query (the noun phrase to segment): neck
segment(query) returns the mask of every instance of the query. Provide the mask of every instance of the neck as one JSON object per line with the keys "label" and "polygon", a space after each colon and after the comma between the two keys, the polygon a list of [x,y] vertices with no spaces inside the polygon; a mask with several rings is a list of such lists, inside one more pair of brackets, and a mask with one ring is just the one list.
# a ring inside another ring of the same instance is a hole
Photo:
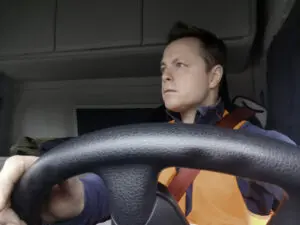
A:
{"label": "neck", "polygon": [[184,123],[188,124],[192,124],[194,123],[197,111],[197,108],[192,108],[190,109],[180,113],[181,115],[181,121]]}
{"label": "neck", "polygon": [[181,121],[184,123],[189,124],[193,124],[195,120],[197,111],[197,108],[203,106],[211,106],[216,105],[217,101],[218,98],[214,96],[214,97],[209,98],[209,95],[208,98],[200,104],[196,106],[195,106],[183,111],[184,112],[180,112],[181,117]]}

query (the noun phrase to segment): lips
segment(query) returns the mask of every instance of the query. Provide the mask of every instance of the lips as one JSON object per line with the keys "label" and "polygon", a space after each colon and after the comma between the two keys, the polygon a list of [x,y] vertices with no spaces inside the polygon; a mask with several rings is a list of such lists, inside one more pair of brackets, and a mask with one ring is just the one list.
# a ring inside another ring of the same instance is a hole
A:
{"label": "lips", "polygon": [[172,93],[177,92],[175,90],[171,89],[166,89],[168,90],[164,90],[164,93]]}

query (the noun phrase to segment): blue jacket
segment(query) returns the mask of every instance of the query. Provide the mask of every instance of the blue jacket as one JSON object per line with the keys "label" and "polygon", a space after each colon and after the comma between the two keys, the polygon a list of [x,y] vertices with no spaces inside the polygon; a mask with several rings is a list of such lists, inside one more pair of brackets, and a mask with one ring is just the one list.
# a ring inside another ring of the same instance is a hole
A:
{"label": "blue jacket", "polygon": [[[93,174],[89,174],[81,179],[84,185],[85,197],[85,207],[82,213],[75,218],[69,221],[58,223],[64,225],[78,225],[95,224],[99,222],[102,222],[109,218],[110,214],[108,196],[108,191],[104,184],[103,180],[97,175]],[[266,183],[253,181],[250,185],[249,181],[243,178],[237,178],[238,184],[248,209],[254,213],[259,214],[265,214],[267,213],[261,210],[260,204],[264,204],[265,210],[271,210],[275,202],[281,201],[283,197],[283,191],[280,187]],[[200,107],[198,110],[195,123],[200,124],[209,124],[213,125],[223,117],[224,107],[221,101],[216,106],[210,107]],[[265,130],[253,125],[249,122],[247,122],[240,128],[252,133],[258,134],[296,145],[293,141],[286,136],[274,130]],[[187,201],[186,214],[188,214],[191,209],[191,202],[192,188],[189,188],[187,192]],[[170,113],[168,114],[179,123],[181,120]]]}

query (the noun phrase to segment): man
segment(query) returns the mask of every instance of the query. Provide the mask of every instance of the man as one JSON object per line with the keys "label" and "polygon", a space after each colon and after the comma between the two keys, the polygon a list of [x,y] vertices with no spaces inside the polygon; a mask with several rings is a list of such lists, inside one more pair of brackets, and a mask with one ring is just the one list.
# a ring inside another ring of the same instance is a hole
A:
{"label": "man", "polygon": [[[213,34],[207,31],[177,23],[170,32],[167,46],[164,51],[161,63],[162,83],[162,96],[169,115],[174,122],[208,124],[215,125],[226,113],[228,100],[220,97],[220,87],[223,83],[226,58],[226,49],[224,43]],[[198,224],[208,224],[196,215],[206,210],[205,214],[219,210],[214,216],[222,222],[213,224],[234,224],[253,224],[248,218],[253,214],[262,216],[268,216],[275,204],[281,201],[284,194],[282,190],[275,186],[257,182],[250,182],[244,179],[218,173],[207,172],[199,174],[194,183],[193,188],[188,190],[182,201],[184,201],[184,206],[179,202],[181,208],[191,223]],[[71,224],[75,225],[92,224],[103,221],[109,217],[108,194],[101,178],[95,175],[91,174],[81,179],[75,177],[70,179],[62,185],[53,188],[52,197],[43,210],[42,217],[46,223],[54,223],[59,222],[64,225]],[[15,183],[21,176],[35,161],[36,157],[15,156],[7,160],[0,174],[0,223],[24,224],[10,208],[9,197]],[[247,122],[242,122],[238,128],[287,142],[293,143],[289,138],[275,131],[265,131]],[[168,185],[176,172],[167,169],[160,174],[159,181]],[[224,201],[219,201],[225,197],[233,200],[229,205],[234,203],[237,208],[231,212],[228,211],[231,207],[224,207]],[[219,200],[209,196],[208,188],[215,191],[217,187],[221,192]],[[222,185],[214,185],[211,181],[212,177],[217,180],[223,182]],[[241,208],[248,213],[239,215],[235,212],[241,212]],[[207,195],[201,197],[200,193],[208,193]],[[201,182],[196,181],[199,177]]]}

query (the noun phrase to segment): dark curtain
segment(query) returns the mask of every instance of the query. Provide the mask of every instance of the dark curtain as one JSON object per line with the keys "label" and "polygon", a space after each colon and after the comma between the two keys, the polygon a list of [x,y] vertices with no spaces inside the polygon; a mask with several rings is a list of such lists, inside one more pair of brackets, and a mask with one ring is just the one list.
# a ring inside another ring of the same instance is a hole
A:
{"label": "dark curtain", "polygon": [[300,21],[300,1],[296,1],[294,8],[292,10],[290,15],[281,29],[274,39],[268,52],[267,65],[268,73],[267,71],[268,91],[268,113],[269,111],[267,129],[275,129],[287,135],[299,144],[300,142],[300,62],[300,31],[299,27]]}

